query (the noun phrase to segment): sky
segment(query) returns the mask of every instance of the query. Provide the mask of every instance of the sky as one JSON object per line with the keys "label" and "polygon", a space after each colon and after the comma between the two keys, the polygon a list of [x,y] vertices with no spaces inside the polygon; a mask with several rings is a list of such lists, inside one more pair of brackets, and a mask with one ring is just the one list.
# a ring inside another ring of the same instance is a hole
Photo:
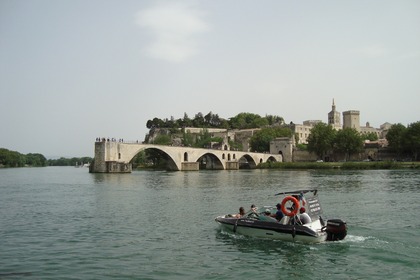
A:
{"label": "sky", "polygon": [[98,137],[143,141],[147,132],[146,121],[155,118],[182,118],[185,112],[191,119],[199,112],[206,114],[211,112],[227,119],[242,112],[283,117],[286,122],[301,123],[306,120],[321,120],[326,122],[334,98],[337,111],[359,110],[362,127],[368,122],[375,128],[386,122],[407,125],[420,120],[420,1],[357,0],[349,1],[323,0],[318,1],[306,0],[299,1],[273,0],[256,1],[246,0],[179,1],[115,0],[36,0],[0,0],[0,147],[24,153],[40,153],[48,158],[94,156],[94,141]]}

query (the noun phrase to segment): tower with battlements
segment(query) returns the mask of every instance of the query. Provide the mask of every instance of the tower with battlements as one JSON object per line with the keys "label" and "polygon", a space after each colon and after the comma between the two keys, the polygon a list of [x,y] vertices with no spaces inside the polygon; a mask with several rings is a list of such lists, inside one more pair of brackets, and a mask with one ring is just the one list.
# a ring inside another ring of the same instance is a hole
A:
{"label": "tower with battlements", "polygon": [[343,128],[353,128],[357,130],[359,132],[361,131],[360,124],[360,111],[354,110],[351,110],[343,112]]}

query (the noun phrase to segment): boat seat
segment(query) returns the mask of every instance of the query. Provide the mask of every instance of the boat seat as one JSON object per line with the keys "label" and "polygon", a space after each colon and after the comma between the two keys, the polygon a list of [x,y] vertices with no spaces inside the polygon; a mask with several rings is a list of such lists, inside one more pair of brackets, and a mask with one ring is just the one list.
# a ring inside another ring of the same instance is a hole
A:
{"label": "boat seat", "polygon": [[279,222],[280,224],[287,225],[289,221],[289,217],[288,216],[284,216]]}

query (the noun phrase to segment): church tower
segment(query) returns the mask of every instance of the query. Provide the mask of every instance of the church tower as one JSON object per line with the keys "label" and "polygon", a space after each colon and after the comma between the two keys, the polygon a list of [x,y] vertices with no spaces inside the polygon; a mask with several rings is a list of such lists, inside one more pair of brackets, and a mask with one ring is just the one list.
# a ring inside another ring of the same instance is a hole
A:
{"label": "church tower", "polygon": [[336,109],[335,102],[333,98],[332,107],[332,111],[328,113],[328,124],[332,126],[334,129],[339,130],[341,129],[341,123],[340,116],[340,112],[337,112]]}

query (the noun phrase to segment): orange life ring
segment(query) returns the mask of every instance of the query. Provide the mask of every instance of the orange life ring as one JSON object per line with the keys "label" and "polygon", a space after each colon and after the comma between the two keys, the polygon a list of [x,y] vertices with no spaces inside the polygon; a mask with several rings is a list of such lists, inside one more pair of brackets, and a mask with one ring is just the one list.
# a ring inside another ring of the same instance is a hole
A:
{"label": "orange life ring", "polygon": [[[291,217],[296,215],[298,213],[299,207],[299,202],[295,197],[291,196],[288,196],[284,198],[281,203],[281,209],[284,214]],[[292,202],[294,207],[292,211],[290,211],[287,209],[286,208],[286,204],[289,200],[290,201]]]}

